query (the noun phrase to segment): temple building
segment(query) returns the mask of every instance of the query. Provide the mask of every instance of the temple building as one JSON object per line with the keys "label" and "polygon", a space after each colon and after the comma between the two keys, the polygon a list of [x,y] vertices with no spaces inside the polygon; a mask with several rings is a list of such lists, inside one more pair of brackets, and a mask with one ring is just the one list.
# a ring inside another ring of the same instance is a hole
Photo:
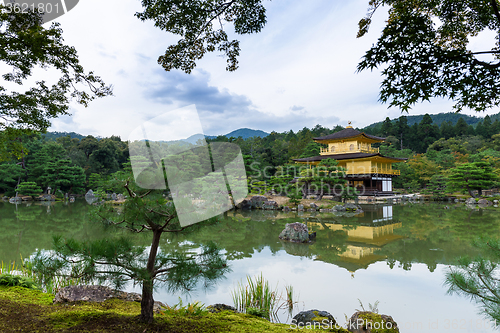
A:
{"label": "temple building", "polygon": [[310,165],[317,165],[321,160],[331,158],[337,160],[340,166],[346,169],[346,176],[350,186],[357,188],[361,195],[392,195],[392,181],[393,177],[400,175],[400,171],[392,168],[393,163],[405,161],[407,159],[392,157],[387,157],[380,154],[378,148],[372,148],[372,144],[384,142],[385,138],[373,136],[359,131],[352,128],[352,126],[348,126],[343,130],[326,136],[313,138],[315,142],[323,144],[328,147],[322,148],[319,156],[304,158],[294,159],[295,162]]}

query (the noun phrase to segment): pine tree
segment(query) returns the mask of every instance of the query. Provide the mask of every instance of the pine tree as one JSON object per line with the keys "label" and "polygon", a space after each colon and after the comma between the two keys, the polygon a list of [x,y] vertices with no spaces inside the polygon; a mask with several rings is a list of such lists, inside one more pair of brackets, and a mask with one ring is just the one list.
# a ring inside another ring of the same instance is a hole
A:
{"label": "pine tree", "polygon": [[498,323],[500,320],[500,279],[498,278],[500,271],[499,263],[500,261],[500,244],[498,240],[486,240],[482,239],[475,242],[473,245],[487,255],[487,259],[481,255],[473,259],[466,257],[460,258],[458,263],[455,267],[450,266],[449,270],[446,274],[446,279],[445,283],[448,287],[448,293],[461,295],[471,299],[481,306],[485,314],[489,316],[492,320]]}
{"label": "pine tree", "polygon": [[[81,279],[83,283],[100,282],[109,282],[120,290],[130,280],[142,285],[142,295],[140,320],[149,323],[153,322],[153,288],[158,285],[164,285],[170,290],[192,290],[201,279],[206,286],[214,282],[229,270],[225,259],[213,242],[203,245],[199,254],[182,249],[160,249],[160,240],[163,233],[182,233],[187,227],[180,227],[175,207],[172,202],[167,202],[160,191],[155,190],[139,193],[139,189],[134,191],[128,181],[125,186],[129,196],[119,213],[114,209],[106,205],[100,206],[93,216],[108,226],[125,228],[133,234],[150,232],[152,239],[149,249],[144,246],[137,246],[128,238],[122,236],[118,238],[105,238],[94,241],[79,241],[72,239],[54,238],[55,256],[48,257],[39,251],[32,261],[33,271],[45,278],[57,276]],[[188,228],[198,228],[199,224]]]}
{"label": "pine tree", "polygon": [[17,189],[18,193],[24,195],[33,197],[42,193],[44,191],[34,182],[21,182],[17,187]]}
{"label": "pine tree", "polygon": [[437,174],[433,176],[432,176],[424,191],[422,192],[425,194],[429,194],[431,195],[433,199],[438,199],[438,200],[446,197],[445,193],[446,191],[446,183],[447,179],[442,175]]}
{"label": "pine tree", "polygon": [[482,162],[465,163],[461,164],[454,168],[449,170],[448,183],[449,189],[461,190],[466,189],[471,196],[472,197],[477,197],[473,191],[478,190],[478,196],[482,196],[482,190],[494,186],[498,179],[497,175],[493,171],[493,169],[489,163],[481,161]]}

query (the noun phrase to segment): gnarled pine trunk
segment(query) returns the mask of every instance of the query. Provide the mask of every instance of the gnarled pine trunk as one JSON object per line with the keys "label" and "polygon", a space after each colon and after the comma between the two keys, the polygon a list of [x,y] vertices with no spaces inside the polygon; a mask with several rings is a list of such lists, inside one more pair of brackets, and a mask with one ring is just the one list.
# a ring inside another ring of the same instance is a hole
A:
{"label": "gnarled pine trunk", "polygon": [[147,266],[148,279],[144,281],[143,280],[142,293],[141,310],[140,321],[144,322],[149,323],[153,322],[154,311],[153,310],[154,303],[153,294],[153,289],[155,273],[155,263],[160,239],[162,232],[160,228],[153,230],[153,238],[149,256]]}

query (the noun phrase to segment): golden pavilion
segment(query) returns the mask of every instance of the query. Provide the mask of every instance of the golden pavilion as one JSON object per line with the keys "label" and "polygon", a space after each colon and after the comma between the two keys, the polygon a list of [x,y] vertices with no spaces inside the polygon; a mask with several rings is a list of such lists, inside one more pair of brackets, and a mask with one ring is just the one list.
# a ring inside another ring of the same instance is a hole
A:
{"label": "golden pavilion", "polygon": [[347,126],[344,130],[325,136],[313,138],[315,142],[323,144],[327,146],[326,148],[321,148],[320,155],[313,157],[294,159],[295,162],[310,165],[317,165],[321,160],[331,158],[338,161],[339,166],[346,169],[346,176],[350,186],[357,188],[361,195],[392,195],[392,178],[399,175],[401,171],[393,169],[392,165],[393,163],[405,161],[406,159],[393,157],[389,157],[381,155],[378,148],[373,148],[371,144],[384,142],[385,138],[374,136],[356,130],[351,126]]}

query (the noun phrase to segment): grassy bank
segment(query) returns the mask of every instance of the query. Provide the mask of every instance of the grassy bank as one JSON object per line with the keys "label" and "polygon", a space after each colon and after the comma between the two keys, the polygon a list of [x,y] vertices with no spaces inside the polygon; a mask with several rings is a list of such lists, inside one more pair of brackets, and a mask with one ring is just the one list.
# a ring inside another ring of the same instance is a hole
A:
{"label": "grassy bank", "polygon": [[[53,295],[21,287],[10,287],[0,286],[0,332],[31,332],[35,333],[62,332],[170,332],[178,333],[183,332],[198,332],[202,333],[219,332],[295,332],[289,325],[271,323],[264,319],[245,314],[227,312],[217,313],[206,313],[199,315],[184,315],[171,314],[156,315],[154,324],[144,324],[139,322],[137,318],[140,313],[140,304],[136,302],[129,302],[117,300],[110,300],[100,303],[82,303],[68,305],[52,304]],[[306,330],[311,332],[324,330]]]}

